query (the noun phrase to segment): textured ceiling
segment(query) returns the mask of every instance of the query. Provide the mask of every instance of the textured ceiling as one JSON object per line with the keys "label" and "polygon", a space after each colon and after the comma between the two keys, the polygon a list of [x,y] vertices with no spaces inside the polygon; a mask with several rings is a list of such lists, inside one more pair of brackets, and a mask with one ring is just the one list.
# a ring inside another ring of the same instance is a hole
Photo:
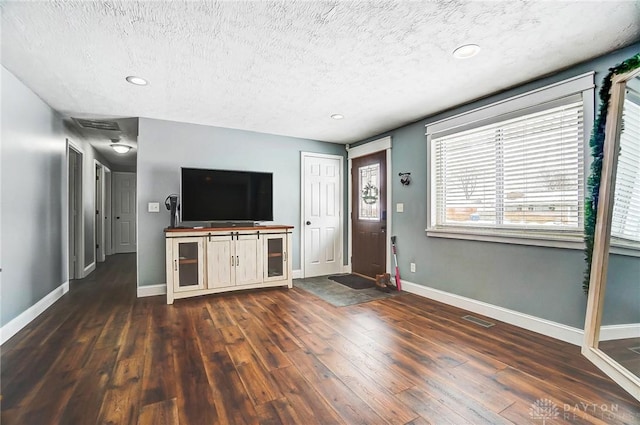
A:
{"label": "textured ceiling", "polygon": [[[450,107],[481,97],[600,55],[640,40],[640,1],[507,2],[442,2],[284,1],[258,2],[138,1],[2,2],[2,64],[57,110],[66,115],[136,117],[146,117],[212,125],[345,143],[361,140]],[[479,56],[465,60],[455,60],[450,53],[458,46],[469,42],[482,46]],[[145,88],[125,83],[126,75],[139,75],[151,81]],[[329,117],[336,112],[346,117],[339,122]]]}

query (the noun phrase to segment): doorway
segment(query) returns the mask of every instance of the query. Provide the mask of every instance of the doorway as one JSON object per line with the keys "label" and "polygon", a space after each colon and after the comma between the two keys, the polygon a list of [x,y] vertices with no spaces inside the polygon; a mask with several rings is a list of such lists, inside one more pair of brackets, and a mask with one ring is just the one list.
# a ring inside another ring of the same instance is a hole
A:
{"label": "doorway", "polygon": [[94,199],[95,213],[95,254],[96,262],[105,262],[105,225],[104,220],[105,215],[104,211],[105,209],[104,182],[105,168],[100,162],[95,161],[95,195]]}
{"label": "doorway", "polygon": [[83,251],[82,220],[82,184],[83,156],[80,150],[76,148],[67,140],[68,192],[68,257],[69,261],[68,268],[69,280],[83,278],[83,259],[80,257]]}
{"label": "doorway", "polygon": [[302,178],[301,212],[302,224],[302,277],[309,277],[341,273],[343,269],[343,184],[343,156],[301,152]]}
{"label": "doorway", "polygon": [[352,259],[352,272],[366,277],[375,278],[376,275],[385,273],[386,269],[387,212],[386,155],[385,150],[376,153],[352,159],[351,185],[352,189],[352,242],[353,246]]}
{"label": "doorway", "polygon": [[105,167],[104,170],[104,209],[103,213],[104,231],[104,251],[106,257],[113,253],[112,232],[112,189],[111,184],[112,180],[111,170]]}

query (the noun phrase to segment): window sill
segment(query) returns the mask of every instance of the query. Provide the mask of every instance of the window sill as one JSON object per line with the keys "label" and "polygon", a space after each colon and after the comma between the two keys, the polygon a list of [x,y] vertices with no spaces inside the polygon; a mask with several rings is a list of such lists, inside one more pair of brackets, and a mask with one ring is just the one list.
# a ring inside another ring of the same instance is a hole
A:
{"label": "window sill", "polygon": [[532,232],[528,233],[520,232],[498,231],[485,231],[481,229],[440,229],[430,228],[425,230],[428,237],[432,237],[456,239],[500,243],[569,249],[584,250],[584,238],[582,234],[553,234],[538,232]]}
{"label": "window sill", "polygon": [[618,255],[634,257],[640,257],[640,243],[636,243],[622,240],[610,241],[610,253]]}
{"label": "window sill", "polygon": [[[508,231],[498,232],[483,231],[479,229],[436,229],[432,228],[425,230],[428,237],[490,242],[522,245],[581,250],[585,250],[584,237],[582,234],[553,234],[538,232],[525,233],[509,232]],[[610,250],[612,254],[625,256],[640,257],[640,244],[623,241],[611,241]]]}

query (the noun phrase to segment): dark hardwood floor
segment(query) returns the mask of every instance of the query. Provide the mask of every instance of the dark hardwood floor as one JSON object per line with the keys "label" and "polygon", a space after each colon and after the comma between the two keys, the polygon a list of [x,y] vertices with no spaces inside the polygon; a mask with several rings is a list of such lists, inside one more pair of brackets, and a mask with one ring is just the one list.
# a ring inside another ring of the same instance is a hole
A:
{"label": "dark hardwood floor", "polygon": [[488,330],[461,319],[464,311],[409,294],[348,307],[336,308],[299,289],[275,289],[182,300],[168,307],[164,297],[135,299],[135,255],[113,255],[88,278],[72,283],[70,292],[2,347],[1,360],[2,424],[70,424],[77,425],[100,424],[377,424],[640,424],[640,405],[581,356],[580,348],[499,322]]}

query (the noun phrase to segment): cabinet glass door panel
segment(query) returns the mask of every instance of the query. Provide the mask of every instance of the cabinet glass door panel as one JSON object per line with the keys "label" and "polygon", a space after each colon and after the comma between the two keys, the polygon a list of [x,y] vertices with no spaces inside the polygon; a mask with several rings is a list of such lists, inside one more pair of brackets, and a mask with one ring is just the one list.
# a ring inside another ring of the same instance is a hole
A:
{"label": "cabinet glass door panel", "polygon": [[199,289],[203,288],[203,245],[201,239],[179,239],[174,242],[174,289],[177,291]]}
{"label": "cabinet glass door panel", "polygon": [[281,280],[286,278],[287,270],[285,259],[286,259],[286,240],[284,235],[266,235],[266,250],[265,277],[265,281],[274,280]]}

